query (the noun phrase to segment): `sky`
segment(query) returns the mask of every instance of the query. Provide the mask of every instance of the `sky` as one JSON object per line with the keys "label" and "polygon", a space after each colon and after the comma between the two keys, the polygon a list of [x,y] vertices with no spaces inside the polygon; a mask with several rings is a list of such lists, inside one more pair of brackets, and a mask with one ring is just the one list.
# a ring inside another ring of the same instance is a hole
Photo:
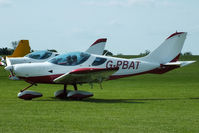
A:
{"label": "sky", "polygon": [[192,54],[199,55],[199,7],[198,9],[199,1],[197,0],[0,0],[0,48],[4,47],[8,47],[12,48],[11,42],[23,39],[29,40],[32,49],[35,50],[56,49],[60,53],[75,51],[84,51],[96,40],[100,38],[108,38],[106,48],[114,54],[136,55],[148,50],[152,51],[156,48],[171,34],[177,31],[189,32],[182,52],[191,52]]}

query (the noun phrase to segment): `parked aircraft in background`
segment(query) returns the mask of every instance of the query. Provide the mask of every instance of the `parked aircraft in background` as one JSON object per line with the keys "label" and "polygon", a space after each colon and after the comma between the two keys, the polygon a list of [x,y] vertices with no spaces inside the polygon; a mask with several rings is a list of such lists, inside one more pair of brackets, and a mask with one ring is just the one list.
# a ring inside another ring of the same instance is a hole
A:
{"label": "parked aircraft in background", "polygon": [[29,52],[30,54],[31,47],[30,49],[29,40],[20,40],[17,46],[12,55],[6,57],[22,57],[28,54]]}
{"label": "parked aircraft in background", "polygon": [[35,51],[24,56],[25,57],[20,57],[12,58],[6,57],[6,62],[7,66],[16,64],[27,63],[42,62],[49,60],[49,59],[54,57],[60,54],[57,54],[59,53],[49,51],[47,50],[42,50],[38,51]]}
{"label": "parked aircraft in background", "polygon": [[[8,57],[6,59],[6,63],[8,66],[11,65],[25,63],[43,62],[44,62],[60,54],[53,52],[45,50],[42,51],[37,51],[30,53],[23,57],[12,58]],[[108,39],[104,38],[102,38],[97,40],[85,51],[91,54],[93,54],[102,55],[105,47],[106,41]]]}
{"label": "parked aircraft in background", "polygon": [[1,57],[0,60],[1,58],[0,65],[1,66],[6,66],[6,62],[5,58],[11,58],[22,57],[28,54],[29,52],[30,54],[30,50],[29,41],[27,40],[20,40],[17,46],[12,55],[4,57]]}
{"label": "parked aircraft in background", "polygon": [[[82,99],[88,97],[93,96],[93,94],[89,92],[82,91],[78,91],[77,86],[79,84],[83,84],[87,83],[91,85],[91,87],[93,83],[99,83],[100,85],[103,81],[116,79],[125,77],[132,76],[149,73],[158,74],[162,74],[171,70],[191,64],[196,61],[178,61],[179,57],[185,41],[187,33],[185,32],[176,32],[168,37],[160,46],[148,55],[144,57],[131,59],[127,59],[112,57],[103,56],[101,55],[91,54],[87,52],[73,52],[59,55],[45,62],[39,63],[35,63],[17,64],[8,66],[4,69],[14,72],[17,77],[24,80],[31,85],[22,90],[18,95],[19,98],[26,99],[30,99],[42,96],[42,94],[37,92],[31,91],[27,91],[28,88],[32,86],[40,83],[49,84],[63,84],[65,89],[55,92],[55,97],[65,97],[73,99]],[[74,85],[74,91],[67,90],[67,85]]]}

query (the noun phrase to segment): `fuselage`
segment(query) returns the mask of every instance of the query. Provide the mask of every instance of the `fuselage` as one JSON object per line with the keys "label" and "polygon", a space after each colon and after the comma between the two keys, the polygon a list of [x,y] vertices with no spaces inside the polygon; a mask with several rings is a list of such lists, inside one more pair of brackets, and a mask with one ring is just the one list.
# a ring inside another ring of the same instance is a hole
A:
{"label": "fuselage", "polygon": [[[106,69],[112,68],[119,67],[119,70],[109,77],[109,79],[115,79],[123,77],[131,76],[135,75],[142,74],[160,67],[160,64],[143,61],[140,60],[135,58],[136,59],[127,59],[111,57],[96,55],[86,53],[86,58],[85,56],[82,62],[81,58],[81,54],[85,52],[76,52],[71,54],[67,54],[64,56],[57,56],[50,60],[42,63],[31,63],[17,64],[12,66],[13,71],[17,77],[18,77],[28,82],[33,83],[45,83],[54,84],[53,80],[58,77],[62,75],[70,72],[76,69],[83,68],[108,68]],[[74,55],[78,57],[76,64],[72,61],[70,65],[68,60],[67,64],[64,61],[68,59],[68,55],[69,56],[73,57]]]}

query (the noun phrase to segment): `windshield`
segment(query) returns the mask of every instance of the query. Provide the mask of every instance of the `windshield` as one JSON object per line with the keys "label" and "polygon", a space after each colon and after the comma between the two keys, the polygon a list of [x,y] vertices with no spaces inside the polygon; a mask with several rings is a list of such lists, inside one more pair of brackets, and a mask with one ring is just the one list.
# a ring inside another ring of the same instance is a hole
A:
{"label": "windshield", "polygon": [[52,54],[52,52],[48,51],[37,51],[33,52],[25,56],[33,59],[45,59],[49,58]]}
{"label": "windshield", "polygon": [[73,66],[81,64],[85,62],[90,56],[90,54],[82,52],[70,52],[72,53],[62,54],[53,58],[48,61],[49,62],[53,63],[54,64],[68,66]]}

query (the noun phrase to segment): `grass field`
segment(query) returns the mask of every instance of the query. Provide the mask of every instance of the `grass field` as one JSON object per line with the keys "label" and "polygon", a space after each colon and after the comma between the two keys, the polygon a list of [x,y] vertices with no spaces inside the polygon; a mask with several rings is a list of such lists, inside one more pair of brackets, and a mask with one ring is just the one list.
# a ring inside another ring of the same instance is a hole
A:
{"label": "grass field", "polygon": [[[154,75],[150,74],[131,77],[117,80],[109,81],[103,83],[103,90],[101,90],[98,84],[94,84],[94,89],[90,89],[88,85],[79,86],[79,89],[89,91],[94,93],[94,97],[86,100],[80,101],[60,100],[53,98],[54,92],[64,87],[60,85],[40,85],[30,88],[30,90],[41,92],[43,97],[29,101],[22,100],[17,98],[17,94],[19,90],[29,85],[23,81],[12,81],[8,80],[8,73],[4,71],[3,67],[0,68],[0,133],[54,133],[70,132],[75,133],[157,133],[199,133],[199,56],[188,57],[183,57],[184,60],[197,60],[197,63],[170,72],[162,75]],[[68,88],[73,90],[72,86]]]}

